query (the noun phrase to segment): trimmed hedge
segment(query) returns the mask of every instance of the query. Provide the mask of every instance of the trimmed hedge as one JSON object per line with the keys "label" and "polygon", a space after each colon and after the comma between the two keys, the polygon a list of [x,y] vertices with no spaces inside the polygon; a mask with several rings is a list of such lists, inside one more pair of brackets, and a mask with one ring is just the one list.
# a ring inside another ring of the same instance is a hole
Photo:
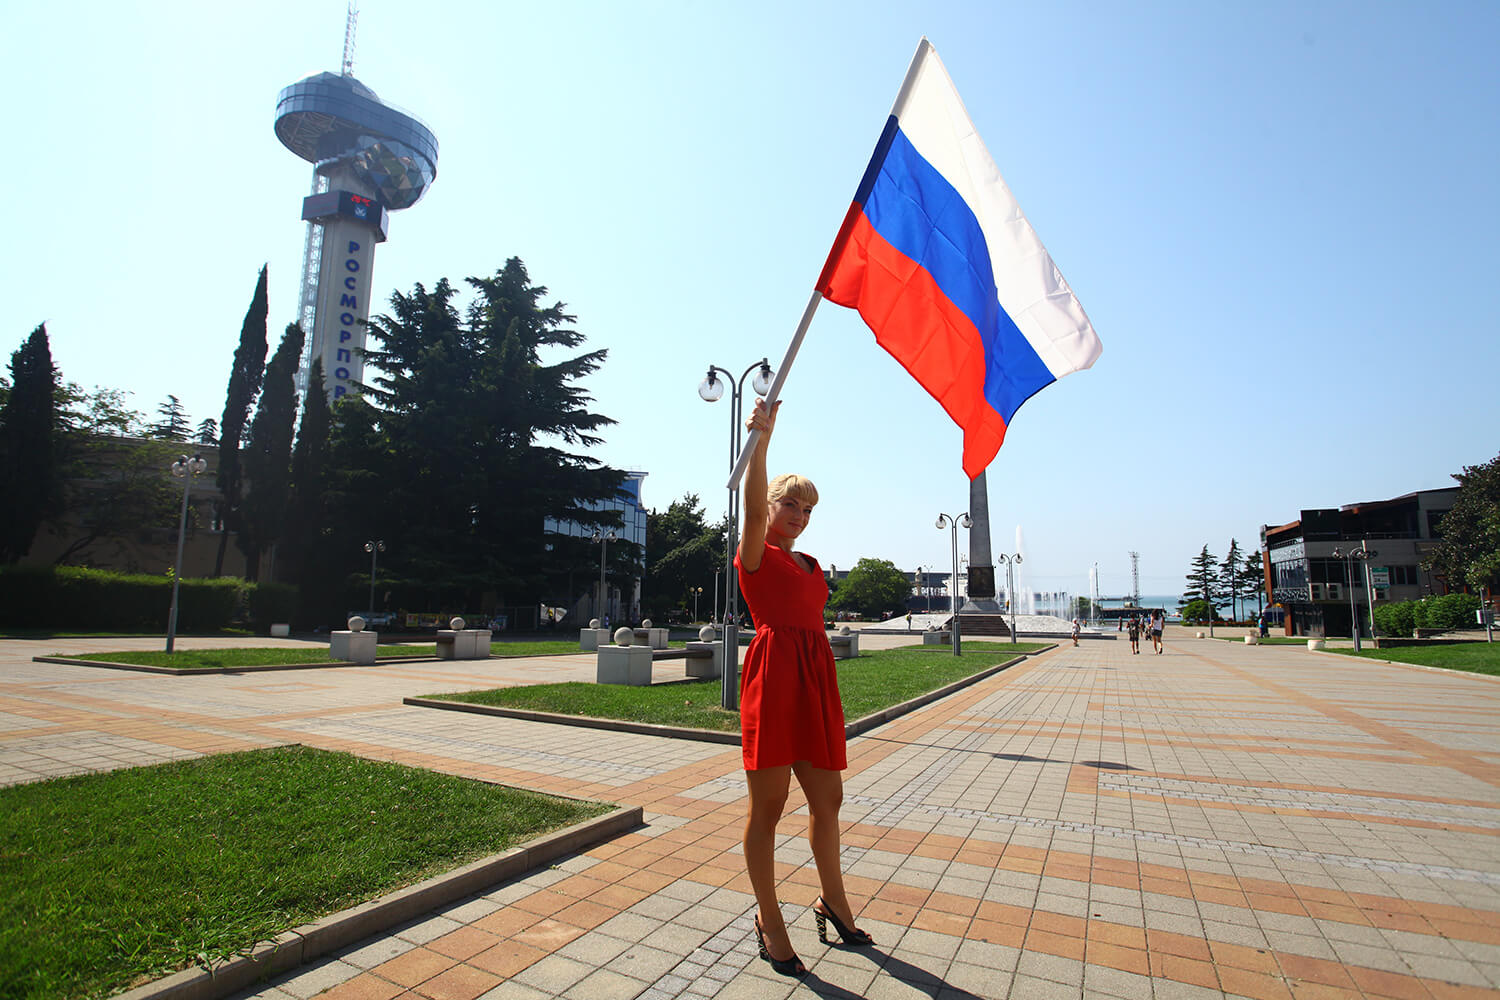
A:
{"label": "trimmed hedge", "polygon": [[[172,577],[122,573],[78,567],[27,567],[0,568],[0,626],[24,629],[60,629],[84,631],[165,632],[171,601]],[[183,579],[179,591],[178,632],[216,632],[229,626],[255,586],[235,578]]]}
{"label": "trimmed hedge", "polygon": [[1377,630],[1381,635],[1395,637],[1410,637],[1417,628],[1447,630],[1464,629],[1475,625],[1475,612],[1480,606],[1479,598],[1470,594],[1457,593],[1377,606],[1373,611]]}

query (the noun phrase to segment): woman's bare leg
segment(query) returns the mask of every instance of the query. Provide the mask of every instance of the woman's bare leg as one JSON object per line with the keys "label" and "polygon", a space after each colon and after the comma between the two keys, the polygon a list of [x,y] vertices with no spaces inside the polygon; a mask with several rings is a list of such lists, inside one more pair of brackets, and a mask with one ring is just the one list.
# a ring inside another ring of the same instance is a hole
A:
{"label": "woman's bare leg", "polygon": [[810,816],[808,836],[819,877],[823,902],[837,917],[850,927],[854,926],[854,915],[846,894],[841,871],[839,815],[843,799],[842,772],[817,768],[804,761],[799,761],[792,765],[808,803]]}
{"label": "woman's bare leg", "polygon": [[745,772],[749,791],[749,806],[743,842],[747,871],[759,908],[760,921],[768,949],[774,959],[786,959],[794,954],[777,900],[774,861],[776,829],[784,808],[788,793],[791,769],[788,765]]}

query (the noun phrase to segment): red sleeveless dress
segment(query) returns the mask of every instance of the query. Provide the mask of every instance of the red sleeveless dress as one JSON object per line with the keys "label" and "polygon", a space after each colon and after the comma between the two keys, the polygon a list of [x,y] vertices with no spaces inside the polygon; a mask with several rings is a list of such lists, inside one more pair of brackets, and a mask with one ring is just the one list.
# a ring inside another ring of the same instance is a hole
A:
{"label": "red sleeveless dress", "polygon": [[759,570],[747,572],[735,556],[740,589],[757,626],[742,668],[740,706],[744,769],[755,770],[806,761],[821,769],[844,770],[847,766],[844,716],[838,688],[835,663],[822,614],[829,592],[818,562],[804,554],[813,571],[804,571],[789,552],[767,543]]}

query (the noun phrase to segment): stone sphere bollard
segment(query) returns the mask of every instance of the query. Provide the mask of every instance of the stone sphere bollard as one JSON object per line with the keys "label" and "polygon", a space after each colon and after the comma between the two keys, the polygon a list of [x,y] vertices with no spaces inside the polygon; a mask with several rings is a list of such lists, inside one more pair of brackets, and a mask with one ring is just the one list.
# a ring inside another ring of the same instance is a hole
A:
{"label": "stone sphere bollard", "polygon": [[614,634],[614,639],[616,644],[622,646],[627,646],[631,645],[634,638],[634,630],[628,627],[620,627]]}
{"label": "stone sphere bollard", "polygon": [[364,618],[356,615],[349,618],[347,623],[349,632],[361,632],[365,627],[366,623]]}
{"label": "stone sphere bollard", "polygon": [[839,634],[844,635],[848,635],[852,632],[848,625],[843,625],[839,630]]}
{"label": "stone sphere bollard", "polygon": [[644,619],[642,623],[641,627],[645,629],[649,629],[653,627],[652,620],[648,619]]}
{"label": "stone sphere bollard", "polygon": [[598,629],[600,626],[600,620],[597,618],[592,618],[589,623],[589,629]]}
{"label": "stone sphere bollard", "polygon": [[1205,632],[1199,631],[1195,633],[1195,638],[1201,639],[1205,637]]}
{"label": "stone sphere bollard", "polygon": [[453,617],[449,623],[449,629],[456,631],[461,631],[465,629],[466,623],[464,619],[460,617]]}
{"label": "stone sphere bollard", "polygon": [[713,627],[709,625],[705,625],[699,629],[699,635],[700,641],[707,643],[715,640],[716,634]]}

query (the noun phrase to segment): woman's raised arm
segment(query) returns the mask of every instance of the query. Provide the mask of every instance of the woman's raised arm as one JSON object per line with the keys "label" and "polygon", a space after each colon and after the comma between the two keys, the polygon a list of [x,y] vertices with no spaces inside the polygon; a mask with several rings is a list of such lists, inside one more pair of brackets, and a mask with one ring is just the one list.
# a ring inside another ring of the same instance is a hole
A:
{"label": "woman's raised arm", "polygon": [[769,411],[763,399],[757,398],[752,414],[747,423],[747,431],[761,430],[741,484],[742,531],[739,546],[740,563],[746,572],[755,572],[759,568],[764,552],[766,533],[769,517],[767,462],[767,451],[775,423],[775,415],[781,404],[778,400]]}

